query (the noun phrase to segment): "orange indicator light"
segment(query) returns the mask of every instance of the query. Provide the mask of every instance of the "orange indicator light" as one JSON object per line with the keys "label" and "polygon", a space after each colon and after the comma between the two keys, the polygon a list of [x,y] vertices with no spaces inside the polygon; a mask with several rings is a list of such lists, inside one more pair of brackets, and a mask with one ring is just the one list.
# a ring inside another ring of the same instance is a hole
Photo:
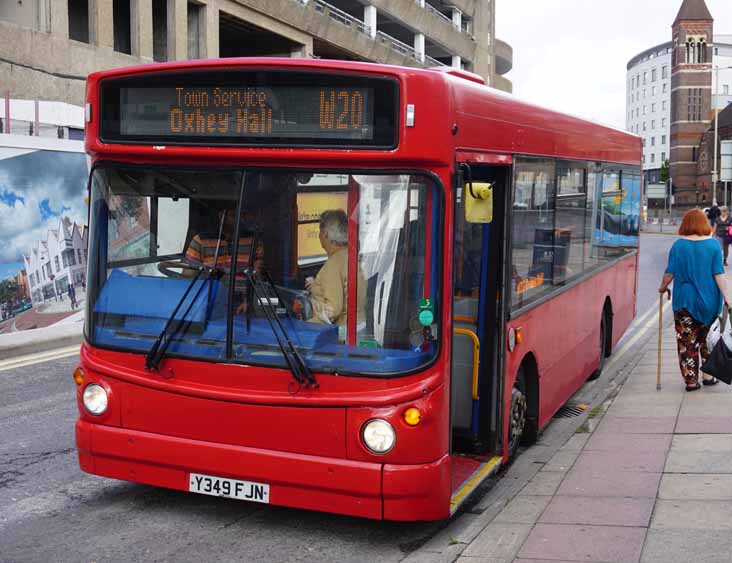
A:
{"label": "orange indicator light", "polygon": [[516,332],[516,343],[520,345],[523,339],[522,331],[521,329],[517,329]]}
{"label": "orange indicator light", "polygon": [[80,367],[75,369],[73,373],[73,378],[75,383],[79,386],[84,382],[84,373],[83,371]]}
{"label": "orange indicator light", "polygon": [[403,413],[404,420],[408,426],[414,426],[418,425],[421,421],[422,416],[420,410],[415,407],[410,407]]}

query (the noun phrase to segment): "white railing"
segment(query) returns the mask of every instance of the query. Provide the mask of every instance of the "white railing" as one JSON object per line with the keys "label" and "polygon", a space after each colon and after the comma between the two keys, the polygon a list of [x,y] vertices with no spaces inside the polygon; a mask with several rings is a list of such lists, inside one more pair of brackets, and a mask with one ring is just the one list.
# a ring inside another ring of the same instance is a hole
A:
{"label": "white railing", "polygon": [[[364,22],[328,3],[322,0],[294,0],[303,5],[312,5],[315,10],[330,18],[367,36],[371,37],[370,28]],[[423,64],[430,66],[442,66],[443,63],[429,56],[424,55],[424,60],[420,60],[419,54],[414,48],[383,32],[377,31],[376,35],[378,40],[396,52],[403,55],[414,59]],[[424,4],[431,9],[451,23],[451,20],[439,12],[433,7],[428,4]]]}
{"label": "white railing", "polygon": [[419,60],[417,51],[412,47],[378,30],[377,36],[381,42],[389,46],[393,50],[403,55]]}
{"label": "white railing", "polygon": [[451,25],[453,25],[452,19],[444,14],[438,10],[433,6],[426,1],[424,7],[426,11],[430,13],[434,16],[439,18],[445,21]]}
{"label": "white railing", "polygon": [[345,26],[353,28],[357,31],[366,35],[370,35],[370,27],[365,24],[364,22],[342,10],[322,0],[296,0],[302,4],[312,4],[315,10],[327,16]]}

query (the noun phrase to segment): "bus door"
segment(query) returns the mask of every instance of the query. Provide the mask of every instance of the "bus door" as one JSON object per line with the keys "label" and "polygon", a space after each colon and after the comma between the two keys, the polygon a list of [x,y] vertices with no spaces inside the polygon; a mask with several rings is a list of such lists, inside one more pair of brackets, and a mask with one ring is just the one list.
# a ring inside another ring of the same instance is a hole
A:
{"label": "bus door", "polygon": [[501,377],[503,361],[504,323],[505,316],[501,290],[503,283],[506,202],[510,200],[511,172],[510,157],[502,157],[500,164],[467,162],[458,163],[455,191],[453,321],[451,392],[451,409],[452,453],[500,454],[501,400],[502,394]]}

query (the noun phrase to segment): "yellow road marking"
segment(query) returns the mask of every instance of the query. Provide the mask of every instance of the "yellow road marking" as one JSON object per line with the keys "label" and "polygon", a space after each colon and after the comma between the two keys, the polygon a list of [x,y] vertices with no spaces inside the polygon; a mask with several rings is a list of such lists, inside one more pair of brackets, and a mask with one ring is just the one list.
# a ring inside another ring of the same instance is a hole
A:
{"label": "yellow road marking", "polygon": [[494,456],[494,457],[477,470],[452,497],[450,503],[451,515],[467,496],[471,492],[487,477],[495,470],[497,470],[502,458],[499,456]]}
{"label": "yellow road marking", "polygon": [[18,357],[7,360],[0,361],[0,371],[5,371],[33,365],[58,359],[69,357],[74,355],[78,355],[80,349],[80,345],[75,345],[67,347]]}

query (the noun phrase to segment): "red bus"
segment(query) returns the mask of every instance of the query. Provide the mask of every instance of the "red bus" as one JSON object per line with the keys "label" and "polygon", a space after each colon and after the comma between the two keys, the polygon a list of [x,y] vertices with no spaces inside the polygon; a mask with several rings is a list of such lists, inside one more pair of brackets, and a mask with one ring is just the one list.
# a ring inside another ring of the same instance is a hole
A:
{"label": "red bus", "polygon": [[121,480],[257,502],[389,520],[427,520],[448,518],[480,482],[516,455],[520,442],[530,442],[585,379],[596,374],[635,314],[641,147],[637,136],[536,107],[485,86],[478,76],[452,69],[419,70],[353,62],[261,58],[169,63],[92,74],[87,82],[86,147],[93,163],[89,186],[90,234],[87,313],[80,365],[74,374],[80,415],[75,427],[79,461],[83,471]]}

